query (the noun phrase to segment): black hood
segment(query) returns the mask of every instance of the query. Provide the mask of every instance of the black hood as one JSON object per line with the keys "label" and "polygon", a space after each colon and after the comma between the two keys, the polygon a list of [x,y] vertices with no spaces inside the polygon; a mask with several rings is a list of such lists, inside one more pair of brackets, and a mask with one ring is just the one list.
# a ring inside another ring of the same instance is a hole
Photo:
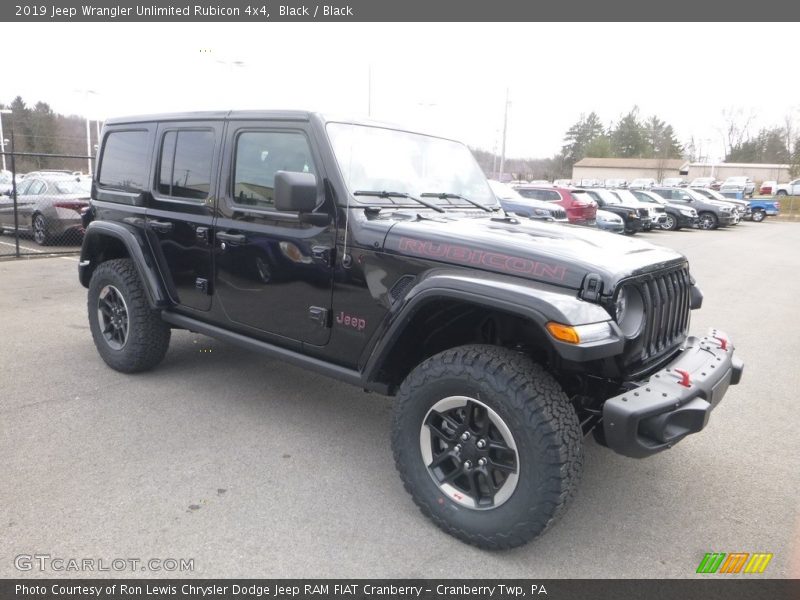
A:
{"label": "black hood", "polygon": [[433,218],[399,222],[390,229],[385,241],[386,252],[419,257],[438,262],[508,274],[579,290],[586,275],[594,272],[603,279],[606,292],[611,291],[618,281],[627,277],[684,263],[686,258],[673,250],[634,239],[590,228],[518,219],[460,218],[456,215],[442,215]]}

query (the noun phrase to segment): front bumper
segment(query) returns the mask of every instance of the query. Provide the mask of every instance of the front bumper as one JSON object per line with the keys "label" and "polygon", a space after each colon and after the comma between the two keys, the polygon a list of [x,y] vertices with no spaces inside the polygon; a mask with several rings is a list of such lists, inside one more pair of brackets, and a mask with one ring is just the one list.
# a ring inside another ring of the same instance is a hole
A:
{"label": "front bumper", "polygon": [[623,455],[641,458],[671,447],[688,435],[702,430],[707,423],[711,412],[721,400],[730,385],[739,384],[744,366],[743,362],[734,356],[734,346],[725,333],[713,329],[703,338],[690,337],[679,355],[668,366],[653,374],[646,382],[636,382],[638,386],[605,401],[602,412],[602,424],[606,446]]}
{"label": "front bumper", "polygon": [[681,214],[672,216],[676,218],[679,227],[684,227],[691,228],[698,227],[699,223],[699,217],[695,216],[694,217]]}
{"label": "front bumper", "polygon": [[719,226],[729,226],[735,224],[737,221],[737,217],[731,213],[723,213],[717,216]]}
{"label": "front bumper", "polygon": [[615,222],[596,220],[596,226],[600,229],[617,233],[623,233],[625,229],[625,225],[619,221]]}

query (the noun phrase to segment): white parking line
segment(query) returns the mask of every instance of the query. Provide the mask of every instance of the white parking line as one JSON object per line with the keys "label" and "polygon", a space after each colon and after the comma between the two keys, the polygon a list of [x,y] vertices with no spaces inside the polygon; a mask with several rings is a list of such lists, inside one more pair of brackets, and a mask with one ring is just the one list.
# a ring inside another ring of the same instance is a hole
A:
{"label": "white parking line", "polygon": [[[25,246],[20,245],[20,249],[25,251],[27,252],[29,251],[39,253],[44,253],[46,252],[38,249],[32,248]],[[16,248],[16,245],[13,243],[11,243],[0,241],[0,244]]]}

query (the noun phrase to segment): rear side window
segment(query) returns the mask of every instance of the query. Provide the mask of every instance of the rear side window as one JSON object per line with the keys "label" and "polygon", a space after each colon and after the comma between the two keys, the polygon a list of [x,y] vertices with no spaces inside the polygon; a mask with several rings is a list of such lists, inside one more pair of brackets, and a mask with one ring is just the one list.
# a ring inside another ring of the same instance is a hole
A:
{"label": "rear side window", "polygon": [[105,143],[98,181],[100,186],[119,190],[137,192],[144,189],[149,155],[147,144],[148,132],[143,130],[135,131],[114,131],[108,134]]}
{"label": "rear side window", "polygon": [[203,200],[209,197],[214,146],[214,131],[179,130],[166,132],[162,140],[158,184],[158,192],[171,197],[184,199]]}
{"label": "rear side window", "polygon": [[308,141],[301,132],[261,132],[253,131],[240,133],[237,138],[236,147],[233,198],[236,204],[254,206],[267,209],[274,207],[274,186],[275,174],[279,171],[304,172],[316,174]]}

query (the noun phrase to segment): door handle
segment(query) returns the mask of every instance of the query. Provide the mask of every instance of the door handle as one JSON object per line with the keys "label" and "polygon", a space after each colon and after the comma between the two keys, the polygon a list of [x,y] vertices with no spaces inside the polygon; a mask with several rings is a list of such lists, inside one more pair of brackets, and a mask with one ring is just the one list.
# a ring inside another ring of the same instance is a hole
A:
{"label": "door handle", "polygon": [[235,244],[242,244],[246,243],[247,239],[244,234],[234,234],[223,232],[218,232],[216,235],[217,239]]}
{"label": "door handle", "polygon": [[164,221],[149,220],[147,223],[148,227],[156,231],[164,233],[171,231],[173,228],[173,223]]}

